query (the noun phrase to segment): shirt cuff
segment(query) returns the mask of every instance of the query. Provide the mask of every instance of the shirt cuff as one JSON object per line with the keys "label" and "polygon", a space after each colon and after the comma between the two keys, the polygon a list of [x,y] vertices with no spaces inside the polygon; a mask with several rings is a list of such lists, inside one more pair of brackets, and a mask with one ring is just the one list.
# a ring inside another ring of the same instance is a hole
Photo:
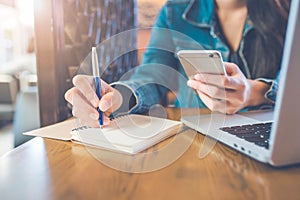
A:
{"label": "shirt cuff", "polygon": [[[124,83],[119,81],[120,82],[115,82],[110,84],[110,86],[117,90],[121,93],[123,100],[121,107],[118,112],[125,113],[123,112],[130,113],[138,106],[139,100],[136,93],[134,89],[128,85]],[[135,98],[135,104],[131,105],[130,100],[132,96]],[[127,106],[125,106],[126,104]],[[125,108],[127,107],[127,109]]]}
{"label": "shirt cuff", "polygon": [[[152,99],[151,96],[147,95],[148,94],[152,92],[153,92],[153,88],[150,86],[145,87],[145,83],[143,82],[136,81],[130,80],[126,80],[128,81],[120,81],[110,84],[111,86],[120,91],[123,97],[127,98],[127,100],[123,101],[123,104],[125,104],[125,109],[122,110],[126,110],[127,107],[127,112],[130,113],[144,113],[148,112],[149,108],[151,107],[151,103],[155,101],[155,98]],[[135,99],[135,102],[136,103],[131,103],[135,105],[130,105],[130,101],[131,102],[134,102],[131,98]],[[128,99],[129,96],[129,101]],[[145,99],[147,98],[148,100]]]}
{"label": "shirt cuff", "polygon": [[270,85],[270,86],[269,90],[267,90],[264,96],[273,103],[275,103],[277,94],[278,87],[278,83],[277,81],[273,79],[259,78],[255,80],[261,81]]}

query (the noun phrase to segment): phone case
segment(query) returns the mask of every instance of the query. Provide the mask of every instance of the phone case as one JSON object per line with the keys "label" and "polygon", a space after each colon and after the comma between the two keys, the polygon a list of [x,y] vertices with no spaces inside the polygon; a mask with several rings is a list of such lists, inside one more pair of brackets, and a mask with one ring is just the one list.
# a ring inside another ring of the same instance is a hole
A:
{"label": "phone case", "polygon": [[188,77],[195,75],[197,73],[202,73],[217,74],[226,75],[226,72],[224,67],[222,58],[221,53],[215,50],[182,50],[177,53],[177,54],[180,61]]}

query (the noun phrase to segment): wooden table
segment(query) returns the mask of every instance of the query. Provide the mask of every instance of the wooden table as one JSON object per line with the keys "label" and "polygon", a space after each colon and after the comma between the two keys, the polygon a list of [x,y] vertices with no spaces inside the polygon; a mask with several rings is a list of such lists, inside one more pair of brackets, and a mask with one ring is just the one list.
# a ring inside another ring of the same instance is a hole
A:
{"label": "wooden table", "polygon": [[[93,157],[83,145],[49,139],[35,138],[10,152],[0,159],[0,200],[23,199],[100,199],[273,199],[300,199],[300,165],[292,166],[278,169],[255,161],[219,143],[214,147],[209,155],[202,159],[198,158],[199,145],[204,139],[203,135],[197,134],[192,144],[180,158],[170,165],[156,171],[145,173],[126,173],[110,168]],[[170,118],[179,118],[178,111],[174,109],[168,113]]]}

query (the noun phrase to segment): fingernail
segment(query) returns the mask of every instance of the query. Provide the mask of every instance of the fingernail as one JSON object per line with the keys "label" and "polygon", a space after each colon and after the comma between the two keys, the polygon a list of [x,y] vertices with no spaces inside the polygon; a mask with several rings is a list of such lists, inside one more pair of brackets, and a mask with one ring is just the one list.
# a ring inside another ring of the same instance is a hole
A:
{"label": "fingernail", "polygon": [[191,86],[192,88],[192,84],[190,80],[189,81],[188,79],[187,84],[190,88]]}
{"label": "fingernail", "polygon": [[90,113],[92,114],[89,114],[89,117],[94,120],[97,120],[98,119],[98,115],[94,113]]}
{"label": "fingernail", "polygon": [[197,80],[203,80],[204,79],[203,75],[199,74],[197,74],[193,77]]}
{"label": "fingernail", "polygon": [[102,100],[101,102],[100,100],[99,108],[103,111],[105,111],[110,108],[110,105],[108,101],[104,100]]}

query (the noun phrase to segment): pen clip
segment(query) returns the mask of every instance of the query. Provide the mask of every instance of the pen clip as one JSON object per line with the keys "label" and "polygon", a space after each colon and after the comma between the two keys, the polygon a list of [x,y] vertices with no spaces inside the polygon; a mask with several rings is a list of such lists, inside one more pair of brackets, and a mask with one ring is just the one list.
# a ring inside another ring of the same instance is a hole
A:
{"label": "pen clip", "polygon": [[92,68],[94,77],[100,77],[99,66],[98,57],[96,47],[92,47]]}

